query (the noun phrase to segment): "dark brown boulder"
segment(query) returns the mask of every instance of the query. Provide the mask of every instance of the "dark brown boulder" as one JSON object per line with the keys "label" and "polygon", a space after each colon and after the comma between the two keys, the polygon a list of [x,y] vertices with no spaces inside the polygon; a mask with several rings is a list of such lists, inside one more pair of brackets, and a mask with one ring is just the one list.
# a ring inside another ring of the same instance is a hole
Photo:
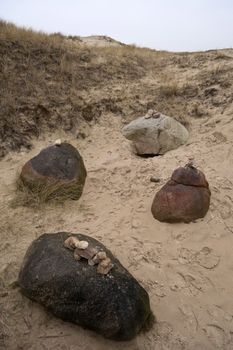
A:
{"label": "dark brown boulder", "polygon": [[154,218],[162,222],[189,222],[205,216],[209,208],[211,191],[210,192],[208,183],[204,174],[193,166],[189,164],[187,166],[178,168],[173,173],[170,180],[156,193],[153,201],[151,210]]}
{"label": "dark brown boulder", "polygon": [[[88,236],[80,234],[69,234],[65,232],[50,234],[44,234],[34,241],[28,249],[23,262],[19,276],[19,284],[24,295],[33,300],[43,305],[56,316],[66,321],[70,321],[79,325],[93,330],[108,338],[116,340],[130,340],[143,328],[147,328],[153,319],[150,307],[149,297],[147,293],[137,281],[120,263],[105,246],[96,240]],[[70,236],[87,241],[89,245],[105,252],[113,264],[111,270],[106,274],[99,273],[97,266],[88,264],[88,260],[83,258],[75,261],[73,249],[67,249],[64,245],[65,240]]]}
{"label": "dark brown boulder", "polygon": [[57,198],[79,199],[82,193],[85,182],[86,176],[87,175],[83,160],[77,149],[67,142],[50,146],[44,149],[36,156],[30,160],[23,166],[20,177],[21,183],[32,191],[40,192],[47,196],[46,199]]}

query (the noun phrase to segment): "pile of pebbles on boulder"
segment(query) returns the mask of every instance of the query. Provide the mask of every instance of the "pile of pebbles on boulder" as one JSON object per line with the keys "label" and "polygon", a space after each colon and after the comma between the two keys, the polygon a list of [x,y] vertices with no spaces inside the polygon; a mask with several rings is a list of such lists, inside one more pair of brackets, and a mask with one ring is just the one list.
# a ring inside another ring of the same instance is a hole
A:
{"label": "pile of pebbles on boulder", "polygon": [[167,151],[175,149],[181,145],[185,144],[188,140],[189,134],[186,128],[181,124],[173,118],[162,114],[154,110],[149,110],[145,116],[138,118],[134,120],[122,129],[122,134],[129,140],[133,141],[133,148],[135,153],[139,155],[161,155],[167,152]]}
{"label": "pile of pebbles on boulder", "polygon": [[154,218],[162,222],[185,222],[187,223],[204,217],[208,211],[210,203],[210,199],[211,193],[209,189],[209,185],[204,174],[190,163],[189,163],[184,167],[180,167],[173,172],[171,178],[156,194],[153,201],[151,210]]}
{"label": "pile of pebbles on boulder", "polygon": [[74,250],[74,259],[77,260],[81,260],[82,258],[86,259],[89,265],[91,266],[98,265],[97,269],[97,273],[106,274],[110,271],[113,266],[111,260],[107,257],[106,252],[98,249],[97,248],[86,241],[81,241],[76,237],[72,236],[68,238],[64,241],[64,246],[69,249]]}
{"label": "pile of pebbles on boulder", "polygon": [[[116,340],[130,340],[142,329],[147,327],[153,318],[150,307],[149,297],[147,293],[131,274],[127,271],[105,246],[98,241],[88,236],[80,234],[70,234],[65,232],[50,234],[44,234],[32,242],[25,255],[19,276],[19,284],[24,295],[44,306],[56,316],[66,321],[72,322],[95,331],[108,338]],[[104,255],[104,259],[97,259],[100,252]],[[106,263],[99,269],[103,260]],[[82,253],[88,248],[87,255]],[[78,259],[75,258],[77,252]]]}
{"label": "pile of pebbles on boulder", "polygon": [[57,198],[79,199],[82,193],[87,173],[85,167],[83,160],[77,149],[70,144],[65,142],[63,143],[58,140],[55,144],[44,149],[37,155],[28,161],[23,167],[20,176],[20,184],[28,188],[33,192],[40,192],[47,191],[48,199]]}

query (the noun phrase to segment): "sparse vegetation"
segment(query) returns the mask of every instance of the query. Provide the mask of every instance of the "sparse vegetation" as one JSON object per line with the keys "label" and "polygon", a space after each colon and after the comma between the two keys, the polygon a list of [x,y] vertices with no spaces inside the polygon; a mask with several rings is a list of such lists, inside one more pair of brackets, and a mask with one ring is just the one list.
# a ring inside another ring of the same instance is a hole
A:
{"label": "sparse vegetation", "polygon": [[17,26],[11,23],[1,20],[0,21],[0,29],[1,27],[0,38],[2,40],[15,41],[19,41],[23,44],[29,43],[30,44],[34,43],[37,46],[42,44],[46,44],[49,46],[56,45],[60,46],[63,40],[63,36],[56,33],[49,35],[45,33],[41,32],[36,32],[31,29],[21,27],[17,27]]}
{"label": "sparse vegetation", "polygon": [[195,102],[192,107],[191,112],[193,117],[198,118],[202,117],[207,114],[209,113],[205,113],[203,109],[200,104],[201,103]]}
{"label": "sparse vegetation", "polygon": [[160,93],[161,97],[166,97],[166,98],[178,96],[180,90],[177,83],[175,82],[170,82],[172,83],[165,84],[160,86]]}
{"label": "sparse vegetation", "polygon": [[[157,51],[146,48],[139,48],[134,45],[125,45],[98,47],[84,44],[79,37],[66,37],[59,33],[49,35],[23,28],[19,28],[12,24],[0,21],[0,77],[1,81],[0,92],[1,96],[0,117],[0,157],[4,156],[8,151],[31,147],[31,137],[37,137],[43,130],[60,128],[66,131],[75,130],[84,123],[88,123],[99,118],[103,112],[124,116],[125,122],[146,113],[149,108],[155,108],[161,112],[175,117],[182,122],[189,123],[189,119],[193,114],[190,110],[190,102],[194,103],[202,101],[203,108],[208,108],[207,102],[212,103],[202,91],[206,88],[218,83],[228,97],[231,93],[232,59],[222,51],[218,52],[213,50],[205,53],[182,53],[176,54],[163,51]],[[221,59],[221,64],[216,65],[216,59]],[[214,101],[211,107],[218,108]],[[186,76],[189,71],[190,77]]]}
{"label": "sparse vegetation", "polygon": [[231,59],[231,57],[230,57],[226,54],[220,50],[216,52],[216,56],[215,59],[218,60],[224,60]]}

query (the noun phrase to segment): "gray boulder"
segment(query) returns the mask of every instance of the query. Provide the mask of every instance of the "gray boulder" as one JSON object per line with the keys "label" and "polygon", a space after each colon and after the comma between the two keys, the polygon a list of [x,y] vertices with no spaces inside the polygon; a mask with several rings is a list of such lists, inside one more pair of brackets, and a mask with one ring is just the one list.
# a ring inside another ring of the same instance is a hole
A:
{"label": "gray boulder", "polygon": [[138,118],[127,125],[123,127],[122,132],[125,137],[129,140],[133,141],[133,145],[135,153],[139,155],[160,155],[165,153],[170,150],[178,148],[181,145],[185,144],[188,138],[189,134],[186,128],[181,124],[173,118],[162,114],[152,110],[150,110],[146,116]]}

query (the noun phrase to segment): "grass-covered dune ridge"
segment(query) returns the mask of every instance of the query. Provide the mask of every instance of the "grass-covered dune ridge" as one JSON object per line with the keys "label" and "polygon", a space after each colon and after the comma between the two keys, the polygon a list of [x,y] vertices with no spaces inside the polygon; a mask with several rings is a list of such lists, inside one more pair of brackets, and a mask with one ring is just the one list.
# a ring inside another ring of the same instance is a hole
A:
{"label": "grass-covered dune ridge", "polygon": [[106,38],[106,46],[96,46],[78,37],[68,37],[58,34],[49,35],[23,28],[19,28],[12,24],[0,21],[0,77],[1,81],[0,90],[1,97],[0,114],[0,157],[4,156],[9,150],[17,150],[23,147],[30,148],[32,138],[49,129],[61,128],[66,131],[76,130],[83,123],[89,123],[98,119],[101,114],[106,112],[124,116],[126,121],[143,114],[150,108],[154,108],[162,112],[175,117],[186,125],[190,124],[192,117],[201,117],[209,113],[213,114],[217,111],[227,109],[232,100],[232,68],[233,50],[226,50],[191,53],[173,53],[126,45],[109,46]]}

